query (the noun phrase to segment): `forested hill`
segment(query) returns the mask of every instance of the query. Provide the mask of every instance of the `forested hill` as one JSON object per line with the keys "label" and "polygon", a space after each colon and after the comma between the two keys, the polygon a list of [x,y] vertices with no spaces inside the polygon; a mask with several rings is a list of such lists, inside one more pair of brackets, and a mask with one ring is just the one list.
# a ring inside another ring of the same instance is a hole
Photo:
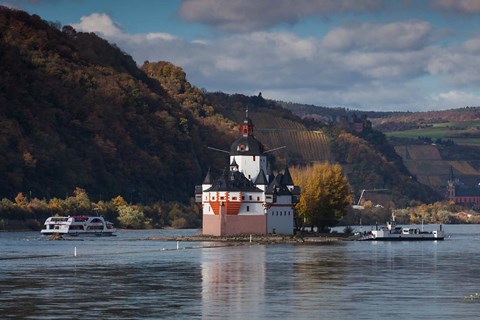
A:
{"label": "forested hill", "polygon": [[205,143],[215,146],[222,142],[211,137],[225,136],[224,132],[216,135],[216,127],[200,124],[194,114],[163,89],[158,81],[149,78],[135,63],[131,57],[94,34],[78,33],[69,26],[59,29],[35,15],[31,16],[24,12],[0,7],[0,197],[12,198],[20,191],[40,197],[65,196],[78,186],[86,189],[93,198],[109,199],[117,195],[123,195],[135,201],[185,200],[192,196],[194,185],[200,181],[204,173],[202,169],[217,160],[205,151]]}
{"label": "forested hill", "polygon": [[0,7],[0,198],[13,199],[19,191],[38,198],[65,197],[78,187],[85,189],[93,200],[108,200],[120,194],[132,202],[152,203],[159,201],[187,201],[193,196],[194,186],[202,181],[208,168],[218,173],[226,166],[226,154],[210,151],[207,146],[226,150],[238,135],[238,121],[242,121],[246,106],[255,125],[255,132],[268,149],[286,145],[286,149],[270,153],[276,157],[277,169],[282,169],[287,161],[292,165],[317,161],[336,160],[346,168],[355,192],[365,188],[394,187],[397,193],[413,199],[424,200],[429,191],[417,183],[408,180],[408,172],[401,168],[394,167],[396,160],[384,154],[383,140],[377,137],[368,141],[328,127],[320,128],[317,123],[304,121],[275,102],[258,96],[230,95],[222,93],[206,93],[188,83],[184,70],[167,62],[146,62],[140,69],[129,55],[92,33],[80,33],[68,26],[62,28],[24,12]]}

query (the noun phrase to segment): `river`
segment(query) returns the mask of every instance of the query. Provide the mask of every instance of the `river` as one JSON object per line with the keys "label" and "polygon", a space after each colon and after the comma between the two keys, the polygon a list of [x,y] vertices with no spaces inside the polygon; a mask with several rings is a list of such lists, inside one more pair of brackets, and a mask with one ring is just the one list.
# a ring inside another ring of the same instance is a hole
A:
{"label": "river", "polygon": [[[183,243],[169,242],[146,240],[149,236],[191,235],[199,231],[152,230],[120,231],[116,237],[74,239],[66,241],[49,241],[36,232],[0,232],[0,318],[6,319],[266,319],[477,319],[480,312],[480,301],[465,301],[465,297],[480,291],[480,225],[445,225],[447,237],[444,241],[406,242],[358,242],[342,241],[328,244],[302,245],[283,244],[206,248],[196,248],[207,243]],[[437,226],[427,225],[427,230]]]}

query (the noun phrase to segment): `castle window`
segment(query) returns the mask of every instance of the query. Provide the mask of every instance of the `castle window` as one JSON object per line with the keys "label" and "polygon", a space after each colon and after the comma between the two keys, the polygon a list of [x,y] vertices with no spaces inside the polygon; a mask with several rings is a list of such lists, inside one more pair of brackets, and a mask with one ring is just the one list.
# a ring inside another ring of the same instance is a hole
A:
{"label": "castle window", "polygon": [[260,201],[260,197],[257,197],[257,201]]}
{"label": "castle window", "polygon": [[247,212],[251,211],[250,210],[249,206],[247,206],[246,209]]}
{"label": "castle window", "polygon": [[232,200],[237,200],[237,197],[232,197]]}
{"label": "castle window", "polygon": [[250,194],[249,199],[250,200],[252,200],[252,196]]}
{"label": "castle window", "polygon": [[256,161],[256,157],[257,156],[253,155],[253,161]]}

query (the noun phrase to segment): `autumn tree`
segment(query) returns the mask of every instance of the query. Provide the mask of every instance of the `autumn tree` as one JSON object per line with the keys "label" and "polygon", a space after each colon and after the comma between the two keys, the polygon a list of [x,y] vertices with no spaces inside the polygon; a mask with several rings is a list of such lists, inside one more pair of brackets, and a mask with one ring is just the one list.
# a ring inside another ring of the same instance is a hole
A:
{"label": "autumn tree", "polygon": [[145,227],[145,217],[143,211],[137,206],[123,205],[118,208],[119,215],[118,220],[122,227],[129,228],[139,229]]}
{"label": "autumn tree", "polygon": [[70,214],[87,214],[87,215],[92,213],[92,205],[86,190],[77,187],[74,191],[74,195],[66,198],[64,203],[66,211]]}
{"label": "autumn tree", "polygon": [[319,232],[325,231],[330,227],[335,225],[342,217],[351,201],[351,197],[349,185],[347,179],[343,174],[341,166],[337,164],[331,165],[327,163],[323,163],[301,168],[292,168],[291,173],[294,180],[300,187],[302,191],[299,202],[296,207],[296,214],[302,226],[308,225],[313,227],[316,226]]}

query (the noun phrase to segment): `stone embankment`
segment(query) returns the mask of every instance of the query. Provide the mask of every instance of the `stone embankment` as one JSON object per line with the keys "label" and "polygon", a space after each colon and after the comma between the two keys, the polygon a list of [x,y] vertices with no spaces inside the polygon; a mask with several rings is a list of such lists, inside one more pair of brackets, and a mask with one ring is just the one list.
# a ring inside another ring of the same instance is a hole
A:
{"label": "stone embankment", "polygon": [[337,242],[338,241],[346,239],[340,235],[336,236],[329,235],[319,236],[300,236],[264,235],[247,235],[225,236],[218,236],[196,235],[194,236],[162,237],[149,237],[148,240],[169,241],[198,242],[213,242],[224,245],[238,245],[261,244],[304,244],[327,243]]}

